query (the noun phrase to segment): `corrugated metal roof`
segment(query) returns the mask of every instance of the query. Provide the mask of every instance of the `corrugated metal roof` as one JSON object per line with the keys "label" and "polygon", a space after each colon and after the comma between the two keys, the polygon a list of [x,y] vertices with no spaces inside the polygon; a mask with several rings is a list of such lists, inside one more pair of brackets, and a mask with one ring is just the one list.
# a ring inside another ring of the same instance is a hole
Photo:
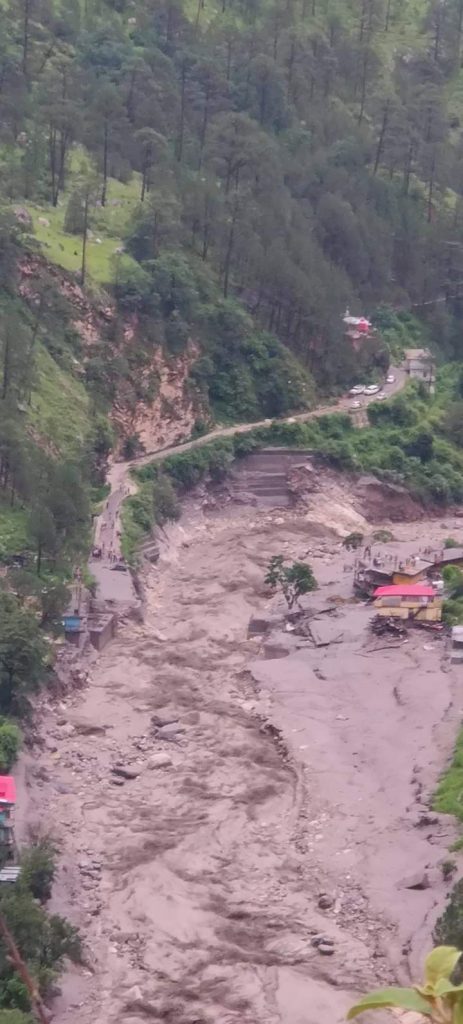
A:
{"label": "corrugated metal roof", "polygon": [[21,870],[21,866],[6,866],[0,870],[0,883],[15,883],[20,875]]}
{"label": "corrugated metal roof", "polygon": [[398,597],[402,596],[417,597],[435,597],[435,591],[433,587],[421,584],[409,585],[398,584],[398,585],[383,586],[376,589],[374,593],[374,597]]}

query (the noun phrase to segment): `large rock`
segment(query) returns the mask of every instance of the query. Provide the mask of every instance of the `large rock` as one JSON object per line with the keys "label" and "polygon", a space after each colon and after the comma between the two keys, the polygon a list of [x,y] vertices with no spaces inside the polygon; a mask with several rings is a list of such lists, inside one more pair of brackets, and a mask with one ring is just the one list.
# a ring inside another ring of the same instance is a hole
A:
{"label": "large rock", "polygon": [[120,766],[116,766],[111,769],[113,775],[119,778],[127,780],[134,780],[139,776],[140,772],[136,769]]}
{"label": "large rock", "polygon": [[148,768],[152,770],[164,768],[169,767],[173,764],[172,759],[168,754],[162,753],[158,753],[151,756],[148,761]]}
{"label": "large rock", "polygon": [[424,890],[430,887],[430,882],[429,877],[426,871],[419,871],[404,878],[399,884],[399,888],[403,888],[413,890]]}
{"label": "large rock", "polygon": [[174,738],[179,734],[185,733],[185,728],[177,722],[173,722],[162,726],[157,729],[157,736],[162,739],[163,738],[169,739]]}

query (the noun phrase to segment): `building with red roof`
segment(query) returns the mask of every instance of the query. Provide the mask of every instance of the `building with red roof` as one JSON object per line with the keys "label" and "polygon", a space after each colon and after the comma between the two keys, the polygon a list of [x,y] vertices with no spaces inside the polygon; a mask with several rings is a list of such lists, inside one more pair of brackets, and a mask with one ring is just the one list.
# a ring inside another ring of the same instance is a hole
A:
{"label": "building with red roof", "polygon": [[395,617],[417,621],[434,622],[440,622],[442,614],[442,599],[438,596],[434,587],[429,584],[420,583],[414,584],[401,584],[380,586],[374,592],[374,606],[378,615],[386,617]]}

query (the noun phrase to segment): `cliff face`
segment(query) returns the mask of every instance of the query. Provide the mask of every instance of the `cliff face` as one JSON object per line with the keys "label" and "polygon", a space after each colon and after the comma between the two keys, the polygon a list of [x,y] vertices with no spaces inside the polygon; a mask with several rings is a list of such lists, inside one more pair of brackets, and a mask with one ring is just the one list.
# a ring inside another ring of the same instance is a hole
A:
{"label": "cliff face", "polygon": [[189,382],[190,370],[199,353],[198,345],[190,341],[182,354],[172,355],[144,338],[142,328],[136,317],[122,319],[108,297],[92,300],[71,277],[59,268],[36,255],[29,255],[20,263],[19,293],[34,310],[38,310],[43,302],[43,292],[52,289],[65,301],[72,328],[80,339],[81,352],[79,358],[74,358],[75,373],[85,382],[94,362],[99,360],[108,366],[116,366],[111,383],[112,391],[110,417],[116,430],[116,450],[121,447],[126,437],[136,434],[147,452],[177,443],[189,437],[196,419],[203,414],[199,397]]}
{"label": "cliff face", "polygon": [[173,445],[189,437],[200,410],[188,383],[189,372],[198,354],[196,346],[191,342],[184,353],[175,357],[167,357],[162,348],[157,348],[149,362],[139,374],[147,380],[154,375],[156,382],[156,395],[151,401],[144,399],[128,400],[123,387],[120,391],[113,405],[112,418],[121,440],[130,435],[136,434],[147,453]]}

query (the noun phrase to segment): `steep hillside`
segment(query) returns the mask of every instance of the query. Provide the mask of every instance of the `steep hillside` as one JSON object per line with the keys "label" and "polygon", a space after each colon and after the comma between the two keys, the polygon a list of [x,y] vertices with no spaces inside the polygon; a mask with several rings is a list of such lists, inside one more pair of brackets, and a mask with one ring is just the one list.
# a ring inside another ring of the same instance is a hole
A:
{"label": "steep hillside", "polygon": [[[446,356],[460,355],[455,319],[459,317],[461,195],[462,9],[460,0],[328,0],[293,0],[284,7],[269,0],[225,0],[222,5],[184,0],[89,0],[83,8],[47,0],[27,0],[7,8],[0,103],[0,187],[5,199],[31,218],[35,237],[45,256],[82,279],[90,290],[112,289],[123,316],[136,313],[142,322],[141,340],[176,354],[198,351],[197,369],[189,359],[191,382],[210,412],[225,419],[278,413],[310,401],[312,374],[324,390],[336,387],[355,377],[355,355],[343,339],[341,320],[346,304],[374,315],[377,305],[421,306]],[[286,356],[287,346],[296,355],[300,369]]]}

